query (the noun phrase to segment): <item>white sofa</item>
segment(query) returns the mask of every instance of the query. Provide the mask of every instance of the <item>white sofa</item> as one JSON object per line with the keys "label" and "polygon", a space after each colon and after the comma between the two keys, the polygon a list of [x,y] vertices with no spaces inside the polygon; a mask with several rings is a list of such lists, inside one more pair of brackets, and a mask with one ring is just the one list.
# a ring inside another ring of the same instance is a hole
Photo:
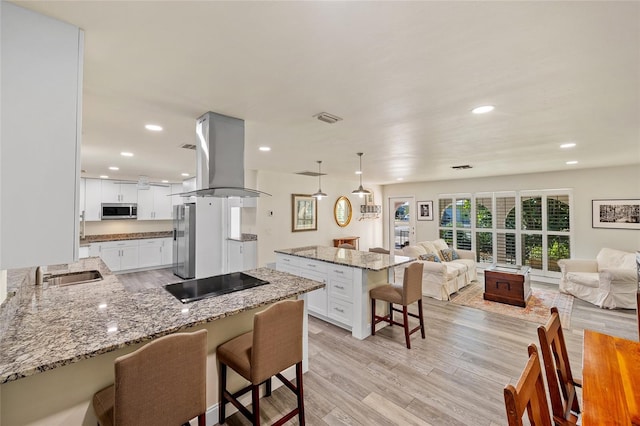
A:
{"label": "white sofa", "polygon": [[[441,250],[449,248],[446,242],[441,240],[419,242],[414,246],[403,247],[401,255],[415,257],[424,265],[423,269],[422,290],[423,295],[440,300],[449,300],[451,295],[472,282],[477,281],[476,252],[468,250],[454,249],[460,259],[448,261],[442,260]],[[404,269],[407,265],[395,268],[395,282],[402,282]],[[435,254],[441,259],[440,263],[432,261],[420,260],[420,255]]]}
{"label": "white sofa", "polygon": [[638,290],[638,273],[634,253],[607,248],[602,248],[598,254],[595,260],[567,259],[562,259],[558,261],[562,274],[559,287],[560,291],[571,295],[594,304],[602,308],[615,308],[636,309],[636,294]]}

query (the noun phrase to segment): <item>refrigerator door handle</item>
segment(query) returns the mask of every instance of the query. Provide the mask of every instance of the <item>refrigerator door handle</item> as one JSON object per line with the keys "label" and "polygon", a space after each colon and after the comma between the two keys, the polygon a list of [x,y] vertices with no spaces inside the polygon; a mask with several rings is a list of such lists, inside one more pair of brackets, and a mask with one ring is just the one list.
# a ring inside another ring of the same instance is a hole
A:
{"label": "refrigerator door handle", "polygon": [[173,230],[173,240],[176,241],[177,237],[177,230],[175,227]]}

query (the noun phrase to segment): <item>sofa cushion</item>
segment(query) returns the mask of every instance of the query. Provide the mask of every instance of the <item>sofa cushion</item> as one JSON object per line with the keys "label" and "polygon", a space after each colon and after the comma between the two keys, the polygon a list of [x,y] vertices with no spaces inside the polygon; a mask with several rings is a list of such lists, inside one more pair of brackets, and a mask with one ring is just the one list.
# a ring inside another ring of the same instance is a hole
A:
{"label": "sofa cushion", "polygon": [[458,260],[460,258],[457,252],[453,249],[448,248],[446,249],[440,250],[441,258],[445,261],[449,262],[454,260]]}
{"label": "sofa cushion", "polygon": [[599,273],[581,272],[568,272],[566,275],[566,280],[571,282],[589,287],[595,288],[599,288]]}
{"label": "sofa cushion", "polygon": [[427,253],[427,254],[420,255],[419,258],[421,260],[434,262],[441,263],[441,261],[439,257],[435,254],[431,253]]}
{"label": "sofa cushion", "polygon": [[442,239],[438,239],[432,242],[432,243],[434,246],[438,251],[449,248],[447,242]]}
{"label": "sofa cushion", "polygon": [[422,255],[427,254],[426,250],[421,246],[407,246],[402,249],[404,257],[405,256],[407,256],[412,257],[417,259],[418,258]]}
{"label": "sofa cushion", "polygon": [[457,277],[462,274],[466,273],[467,269],[466,265],[458,263],[448,262],[443,262],[442,264],[446,266],[447,279],[452,279]]}
{"label": "sofa cushion", "polygon": [[633,253],[607,248],[602,248],[596,257],[599,270],[610,268],[635,269],[636,267],[635,256]]}
{"label": "sofa cushion", "polygon": [[475,264],[475,260],[471,259],[457,259],[450,262],[453,264],[459,264],[464,265],[467,269],[475,267],[476,263]]}
{"label": "sofa cushion", "polygon": [[422,246],[426,251],[429,255],[429,253],[439,256],[439,250],[436,249],[432,242],[428,241],[424,241],[422,242],[418,242],[418,245]]}

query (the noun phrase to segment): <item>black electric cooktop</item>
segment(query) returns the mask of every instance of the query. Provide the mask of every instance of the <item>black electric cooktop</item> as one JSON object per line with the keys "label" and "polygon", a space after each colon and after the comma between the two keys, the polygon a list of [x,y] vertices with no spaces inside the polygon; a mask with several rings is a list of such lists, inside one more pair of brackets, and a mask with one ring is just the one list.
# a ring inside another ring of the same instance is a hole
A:
{"label": "black electric cooktop", "polygon": [[269,282],[250,276],[241,272],[234,273],[184,281],[163,286],[166,290],[183,303],[187,303],[199,300],[205,298],[229,293],[268,284]]}

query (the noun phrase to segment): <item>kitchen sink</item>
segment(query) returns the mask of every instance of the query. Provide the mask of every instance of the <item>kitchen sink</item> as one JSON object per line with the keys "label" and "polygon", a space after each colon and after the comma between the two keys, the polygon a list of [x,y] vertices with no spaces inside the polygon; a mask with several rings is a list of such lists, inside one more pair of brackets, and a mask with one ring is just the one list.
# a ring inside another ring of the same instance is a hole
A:
{"label": "kitchen sink", "polygon": [[62,286],[85,283],[94,282],[102,280],[103,278],[100,272],[96,270],[88,270],[90,271],[85,271],[68,273],[56,275],[52,275],[49,277],[45,277],[45,281],[52,285],[57,285]]}

